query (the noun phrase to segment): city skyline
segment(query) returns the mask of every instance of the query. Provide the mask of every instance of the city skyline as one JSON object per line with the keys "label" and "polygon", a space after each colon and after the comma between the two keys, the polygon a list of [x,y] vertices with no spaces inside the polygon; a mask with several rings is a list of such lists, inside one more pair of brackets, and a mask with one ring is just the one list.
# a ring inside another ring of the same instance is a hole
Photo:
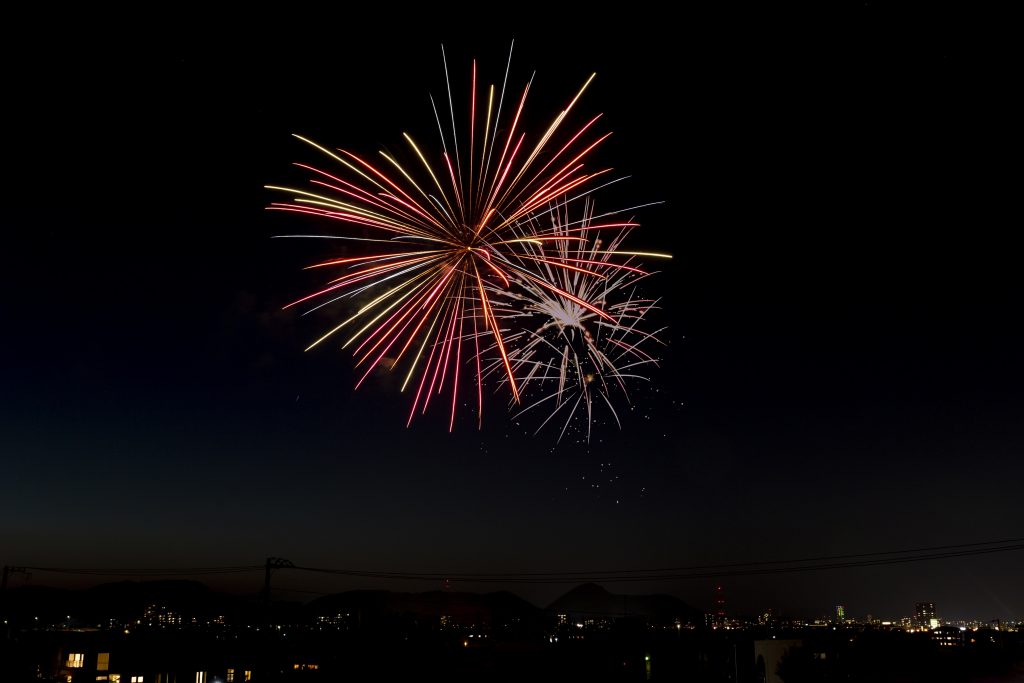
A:
{"label": "city skyline", "polygon": [[[207,586],[237,598],[258,596],[260,601],[267,600],[266,591],[269,587],[272,602],[294,603],[315,601],[318,596],[339,595],[350,591],[375,590],[399,594],[418,593],[485,594],[504,591],[514,594],[541,609],[549,609],[565,596],[587,585],[611,593],[619,592],[624,596],[646,594],[633,585],[647,586],[656,580],[621,583],[602,583],[601,577],[579,577],[580,584],[572,585],[572,579],[556,578],[547,583],[555,598],[540,602],[524,597],[524,584],[537,580],[510,576],[504,583],[491,578],[454,577],[441,579],[418,578],[414,576],[364,577],[356,588],[332,592],[315,578],[325,573],[351,574],[349,569],[297,566],[285,558],[267,558],[265,565],[196,568],[192,570],[151,568],[132,571],[113,568],[77,570],[73,568],[3,567],[3,589],[47,587],[80,591],[136,583],[141,588],[176,582]],[[709,594],[690,605],[704,612],[711,628],[724,628],[731,624],[763,623],[764,619],[824,623],[874,624],[927,630],[945,624],[979,624],[1024,622],[1021,616],[1002,612],[996,616],[965,612],[953,614],[939,610],[934,602],[907,602],[907,610],[888,613],[872,610],[870,605],[852,607],[840,603],[830,609],[824,608],[796,610],[776,603],[740,609],[729,604],[728,581],[711,581]],[[205,578],[218,574],[246,577],[227,581]],[[971,551],[987,552],[988,546]],[[949,552],[965,552],[964,547]],[[262,571],[266,583],[259,580]],[[904,555],[900,562],[913,555]],[[532,595],[527,587],[525,595]]]}
{"label": "city skyline", "polygon": [[[434,602],[447,596],[456,602],[505,594],[514,595],[532,608],[553,614],[563,621],[562,611],[584,612],[592,617],[612,620],[637,616],[650,608],[642,600],[657,599],[675,600],[674,596],[636,592],[619,592],[617,587],[588,582],[560,588],[560,593],[549,603],[537,604],[506,588],[496,590],[442,587],[416,590],[396,588],[367,590],[363,588],[340,592],[300,591],[272,587],[268,603],[264,589],[242,592],[216,590],[210,582],[194,579],[174,578],[87,582],[78,587],[12,582],[8,587],[5,617],[15,619],[24,629],[28,613],[45,615],[32,617],[37,628],[68,628],[94,625],[79,613],[79,599],[90,594],[105,595],[104,601],[119,593],[130,593],[134,602],[142,600],[145,607],[140,614],[131,616],[131,623],[163,628],[236,623],[254,619],[265,607],[284,606],[294,610],[300,603],[305,611],[323,611],[330,600],[377,593],[408,597],[431,596]],[[731,611],[719,584],[707,606],[678,603],[680,609],[697,611],[699,615],[686,618],[688,628],[707,628],[712,630],[747,629],[760,626],[817,626],[828,625],[871,626],[911,631],[928,631],[948,625],[974,629],[1007,627],[1012,630],[1024,626],[1023,618],[989,618],[983,615],[946,615],[932,602],[915,602],[902,614],[877,614],[861,611],[850,611],[842,604],[816,614],[797,615],[783,608],[750,613]],[[566,599],[580,605],[580,598],[594,606],[604,600],[605,606],[565,608]],[[123,613],[124,605],[115,599],[110,605],[111,615]],[[273,573],[285,568],[288,562],[279,558],[267,558],[280,565]],[[12,568],[11,578],[29,568]],[[94,605],[86,609],[91,614],[100,608]]]}
{"label": "city skyline", "polygon": [[836,619],[801,621],[762,615],[755,621],[731,620],[723,625],[670,596],[623,596],[585,585],[574,588],[543,610],[506,593],[476,594],[435,592],[420,594],[361,591],[322,597],[302,606],[233,599],[208,592],[195,582],[112,583],[77,595],[20,592],[5,603],[4,637],[0,639],[0,668],[9,678],[72,681],[120,681],[170,683],[177,681],[323,680],[360,670],[382,680],[404,680],[413,672],[442,672],[454,680],[522,680],[575,680],[581,675],[619,680],[698,680],[713,683],[828,679],[831,674],[849,680],[955,680],[987,674],[987,680],[1017,680],[1021,669],[1023,623],[945,625],[924,629],[907,624]]}
{"label": "city skyline", "polygon": [[[182,15],[182,30],[167,36],[116,30],[98,14],[75,26],[24,20],[38,50],[3,47],[11,85],[11,199],[5,209],[0,402],[0,565],[90,568],[261,566],[267,556],[352,572],[290,587],[318,591],[396,587],[388,572],[431,575],[410,588],[442,588],[442,574],[613,572],[854,556],[1021,538],[1019,481],[1024,480],[1024,368],[1019,267],[1002,216],[1011,191],[1000,170],[1010,130],[997,44],[975,51],[963,39],[971,20],[949,8],[897,9],[866,3],[853,9],[685,8],[680,17],[638,12],[615,18],[514,17],[469,33],[435,18],[410,31],[380,13],[335,23],[297,16],[255,18],[252,30]],[[484,424],[478,428],[469,397],[450,434],[448,414],[432,410],[405,427],[411,399],[400,378],[382,371],[356,389],[361,369],[341,342],[303,351],[342,315],[283,308],[324,279],[302,268],[331,256],[322,243],[274,236],[334,229],[310,218],[265,210],[309,150],[293,134],[370,156],[406,148],[406,131],[431,154],[440,148],[431,100],[462,102],[474,58],[486,83],[502,80],[513,41],[509,84],[531,83],[525,126],[545,125],[595,72],[577,106],[610,135],[592,163],[625,178],[595,197],[596,211],[636,206],[635,249],[672,253],[642,284],[658,302],[651,328],[664,330],[656,368],[617,405],[621,428],[605,413],[587,438],[537,430],[533,416],[510,417],[508,391],[484,395]],[[724,578],[728,602],[739,613],[767,610],[911,616],[914,602],[931,601],[949,615],[1011,619],[1024,614],[1024,552],[1009,550],[908,562]],[[607,586],[623,593],[666,593],[709,608],[716,579],[669,576]],[[538,605],[555,599],[561,586],[510,582],[504,586]]]}

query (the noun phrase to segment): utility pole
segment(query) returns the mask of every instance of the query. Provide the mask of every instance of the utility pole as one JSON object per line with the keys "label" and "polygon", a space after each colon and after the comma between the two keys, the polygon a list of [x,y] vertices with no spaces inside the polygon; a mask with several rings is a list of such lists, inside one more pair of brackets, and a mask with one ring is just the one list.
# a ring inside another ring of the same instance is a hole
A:
{"label": "utility pole", "polygon": [[2,575],[2,581],[0,581],[0,591],[5,591],[8,583],[9,574],[16,573],[27,573],[27,568],[23,567],[4,565]]}
{"label": "utility pole", "polygon": [[274,569],[285,568],[294,568],[294,564],[290,560],[274,557],[267,557],[265,565],[264,604],[269,616],[270,598],[270,584],[271,574]]}
{"label": "utility pole", "polygon": [[269,632],[272,626],[271,605],[271,577],[273,570],[284,568],[294,568],[294,564],[286,559],[274,557],[267,557],[264,565],[265,571],[263,594],[264,611],[263,616],[264,636],[263,640],[268,646],[261,649],[261,653],[257,660],[263,673],[256,672],[260,680],[265,676],[273,678],[280,662],[276,659],[280,656],[277,648],[271,646],[275,641],[275,636]]}
{"label": "utility pole", "polygon": [[28,574],[26,567],[12,566],[4,565],[2,575],[2,581],[0,581],[0,592],[5,591],[8,583],[9,574],[18,573]]}
{"label": "utility pole", "polygon": [[11,573],[23,573],[27,574],[27,568],[23,567],[3,565],[2,580],[0,580],[0,618],[3,618],[5,628],[3,629],[4,639],[10,639],[10,635],[12,626],[9,622],[6,607],[6,592],[9,576]]}

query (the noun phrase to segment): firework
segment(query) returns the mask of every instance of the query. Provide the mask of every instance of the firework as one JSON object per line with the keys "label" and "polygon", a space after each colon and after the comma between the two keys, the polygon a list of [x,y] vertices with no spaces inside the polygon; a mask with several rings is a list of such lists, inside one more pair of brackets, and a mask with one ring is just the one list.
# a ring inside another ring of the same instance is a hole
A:
{"label": "firework", "polygon": [[441,148],[431,156],[405,133],[407,159],[382,150],[376,162],[346,150],[333,150],[300,136],[295,136],[323,154],[330,166],[295,164],[308,174],[308,187],[267,187],[291,195],[290,201],[272,203],[269,208],[335,221],[346,228],[341,234],[292,236],[355,240],[366,252],[324,260],[308,267],[331,272],[324,286],[287,306],[307,305],[307,312],[346,300],[356,310],[311,344],[308,350],[346,329],[343,348],[351,348],[362,374],[357,387],[377,368],[403,368],[402,390],[415,388],[408,421],[427,410],[431,398],[446,392],[450,395],[450,430],[454,424],[460,384],[475,384],[478,421],[482,419],[484,367],[490,365],[483,349],[492,350],[514,402],[520,401],[519,386],[492,296],[517,282],[573,303],[612,324],[616,317],[559,285],[561,273],[589,273],[587,264],[536,248],[540,244],[578,241],[580,235],[527,228],[554,202],[570,206],[595,190],[595,180],[609,170],[589,171],[586,164],[590,154],[609,135],[594,132],[600,114],[572,127],[567,123],[593,74],[539,136],[531,137],[521,124],[532,79],[506,109],[506,90],[512,51],[501,88],[478,88],[476,61],[472,65],[467,125],[459,130],[449,83],[446,116],[442,115],[431,97]]}
{"label": "firework", "polygon": [[[516,417],[535,410],[547,414],[535,431],[539,432],[550,424],[560,427],[559,442],[574,423],[589,441],[597,410],[606,409],[621,428],[621,421],[615,406],[620,399],[629,400],[629,385],[647,380],[646,370],[657,366],[659,360],[647,350],[662,343],[658,336],[664,329],[649,331],[645,328],[658,301],[637,296],[638,283],[650,274],[633,263],[641,256],[664,257],[668,255],[624,251],[621,244],[637,224],[630,222],[594,224],[592,203],[585,204],[583,217],[573,224],[564,205],[553,207],[546,216],[536,216],[527,228],[566,239],[531,242],[525,258],[538,266],[541,275],[572,298],[557,294],[533,280],[518,282],[518,288],[491,293],[498,315],[510,327],[505,336],[510,363],[524,398]],[[606,245],[601,238],[589,239],[579,237],[596,229],[617,229]],[[553,262],[581,265],[577,271],[550,267]],[[548,219],[551,227],[540,231],[538,221]],[[495,374],[494,362],[485,369],[487,374]],[[611,260],[626,257],[622,263]]]}

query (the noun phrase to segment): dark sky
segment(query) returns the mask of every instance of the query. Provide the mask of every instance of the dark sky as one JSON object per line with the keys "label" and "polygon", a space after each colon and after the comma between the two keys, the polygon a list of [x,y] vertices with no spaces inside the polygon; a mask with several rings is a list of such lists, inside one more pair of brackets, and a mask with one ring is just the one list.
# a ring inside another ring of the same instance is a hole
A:
{"label": "dark sky", "polygon": [[[644,569],[852,554],[1020,537],[1024,397],[1019,262],[1008,205],[1009,119],[996,40],[976,50],[976,19],[953,7],[912,11],[864,3],[826,10],[687,9],[682,14],[474,20],[470,31],[447,19],[378,17],[267,14],[236,23],[191,17],[119,17],[67,17],[58,28],[36,16],[10,24],[24,39],[3,47],[6,113],[0,360],[0,559],[4,564],[69,567],[182,567],[256,564],[274,555],[308,566],[399,571],[478,572]],[[368,154],[400,143],[403,130],[433,140],[429,93],[443,94],[442,42],[456,93],[465,91],[471,58],[495,80],[515,39],[510,82],[517,89],[537,71],[528,111],[550,117],[593,71],[599,75],[579,106],[614,132],[599,159],[630,178],[598,203],[664,203],[638,212],[637,243],[675,254],[649,284],[662,298],[666,350],[649,387],[638,390],[620,431],[603,423],[589,445],[537,435],[506,418],[502,399],[489,402],[481,432],[466,418],[451,435],[440,412],[404,428],[407,401],[384,382],[354,390],[350,355],[335,348],[301,351],[330,321],[280,309],[317,282],[299,268],[322,257],[322,244],[270,239],[316,225],[263,210],[275,198],[262,186],[288,179],[292,162],[313,160],[292,133]],[[843,602],[850,613],[899,617],[926,599],[948,617],[1024,618],[1024,553],[1019,551],[922,563],[721,580],[733,611],[820,614]],[[714,578],[608,585],[615,592],[671,592],[701,608],[711,608]],[[316,579],[296,573],[280,577],[281,586],[318,592],[368,587],[433,590],[437,584]],[[567,586],[511,586],[524,597],[545,605]],[[256,573],[232,589],[256,590]]]}

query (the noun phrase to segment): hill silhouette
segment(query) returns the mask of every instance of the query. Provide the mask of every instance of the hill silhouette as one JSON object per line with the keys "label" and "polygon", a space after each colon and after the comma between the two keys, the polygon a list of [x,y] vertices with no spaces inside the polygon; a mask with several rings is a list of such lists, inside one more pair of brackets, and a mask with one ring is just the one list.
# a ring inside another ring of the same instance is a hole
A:
{"label": "hill silhouette", "polygon": [[704,620],[703,612],[672,596],[663,594],[643,595],[612,594],[599,584],[587,583],[576,587],[554,601],[548,606],[547,611],[556,614],[565,614],[575,618],[644,618],[652,623],[671,624],[677,621],[683,624],[702,625]]}
{"label": "hill silhouette", "polygon": [[99,625],[110,619],[136,621],[150,608],[179,615],[185,625],[194,619],[198,624],[216,616],[235,623],[246,623],[271,618],[279,622],[312,623],[324,618],[353,627],[369,628],[400,623],[419,626],[507,626],[537,627],[563,613],[576,618],[641,618],[654,623],[703,624],[703,613],[671,595],[617,595],[592,582],[575,587],[543,609],[508,591],[481,593],[455,591],[401,592],[382,590],[356,590],[319,597],[307,603],[273,601],[269,614],[259,595],[239,596],[214,591],[200,582],[184,580],[122,581],[81,589],[67,589],[28,585],[6,591],[2,605],[5,614],[28,620],[76,625]]}

